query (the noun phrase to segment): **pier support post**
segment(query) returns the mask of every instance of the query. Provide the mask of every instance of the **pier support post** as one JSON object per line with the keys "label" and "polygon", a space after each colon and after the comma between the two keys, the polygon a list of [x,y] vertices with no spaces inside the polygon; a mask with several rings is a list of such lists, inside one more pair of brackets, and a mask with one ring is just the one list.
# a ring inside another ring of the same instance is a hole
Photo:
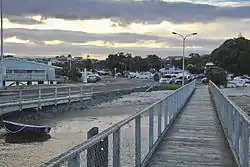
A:
{"label": "pier support post", "polygon": [[[107,137],[101,141],[88,149],[87,152],[87,167],[108,167],[108,137]],[[88,139],[98,134],[99,129],[97,128],[99,127],[94,127],[88,131],[87,136]]]}
{"label": "pier support post", "polygon": [[27,85],[32,85],[32,81],[27,81]]}

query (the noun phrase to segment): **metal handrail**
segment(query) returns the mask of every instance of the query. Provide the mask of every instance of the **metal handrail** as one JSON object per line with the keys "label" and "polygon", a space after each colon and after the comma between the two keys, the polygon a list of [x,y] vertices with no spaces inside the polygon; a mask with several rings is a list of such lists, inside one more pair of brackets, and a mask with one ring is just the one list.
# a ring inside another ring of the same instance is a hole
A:
{"label": "metal handrail", "polygon": [[237,164],[237,166],[244,167],[249,167],[249,141],[250,133],[249,129],[250,125],[250,117],[238,106],[231,101],[212,81],[209,81],[209,88],[215,105],[218,113],[219,118],[223,128],[223,130],[229,143],[231,149]]}
{"label": "metal handrail", "polygon": [[[177,111],[169,111],[172,115],[170,119],[174,118],[174,114],[177,114],[186,102],[187,100],[191,95],[195,88],[195,80],[190,83],[181,87],[167,96],[154,103],[148,107],[138,112],[119,122],[108,128],[97,135],[87,140],[76,146],[64,153],[42,165],[41,167],[57,167],[74,158],[80,154],[82,152],[93,146],[105,138],[112,134],[115,134],[116,132],[120,133],[121,128],[129,123],[134,120],[137,122],[137,118],[140,118],[141,115],[151,110],[157,105],[161,104],[164,100],[164,102],[172,97],[174,97],[175,98],[170,100],[175,100],[175,105],[172,109]],[[185,94],[184,91],[188,91]],[[178,97],[174,96],[178,94]],[[167,124],[165,121],[165,125],[167,126]],[[113,158],[113,162],[114,164],[114,160]],[[159,123],[158,126],[159,128]],[[137,131],[137,126],[136,129]]]}

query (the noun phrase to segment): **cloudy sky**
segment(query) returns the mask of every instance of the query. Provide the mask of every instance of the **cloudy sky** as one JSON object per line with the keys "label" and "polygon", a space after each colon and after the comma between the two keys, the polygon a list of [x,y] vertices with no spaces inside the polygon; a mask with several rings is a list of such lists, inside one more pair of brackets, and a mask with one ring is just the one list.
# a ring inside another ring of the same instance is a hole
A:
{"label": "cloudy sky", "polygon": [[180,37],[176,35],[171,35],[173,31],[186,35],[195,32],[199,35],[188,37],[186,42],[187,50],[186,54],[192,52],[205,53],[209,53],[226,39],[237,37],[240,32],[247,38],[250,38],[250,0],[185,0],[133,0],[37,0],[3,0],[4,24],[4,52],[18,56],[53,56],[65,54],[70,54],[74,56],[82,56],[86,57],[87,53],[92,58],[105,59],[109,53],[124,52],[140,56],[144,56],[148,54],[156,54],[162,57],[173,56],[180,56],[182,53],[182,41]]}

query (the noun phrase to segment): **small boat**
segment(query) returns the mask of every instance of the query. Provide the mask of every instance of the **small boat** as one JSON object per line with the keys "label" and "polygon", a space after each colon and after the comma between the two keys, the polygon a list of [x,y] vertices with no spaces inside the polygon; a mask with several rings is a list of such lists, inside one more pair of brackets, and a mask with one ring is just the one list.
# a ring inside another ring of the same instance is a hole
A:
{"label": "small boat", "polygon": [[3,120],[3,123],[5,128],[7,132],[12,133],[26,132],[30,132],[46,134],[50,133],[51,127],[47,126],[40,126],[32,125],[17,123],[9,121],[7,121]]}

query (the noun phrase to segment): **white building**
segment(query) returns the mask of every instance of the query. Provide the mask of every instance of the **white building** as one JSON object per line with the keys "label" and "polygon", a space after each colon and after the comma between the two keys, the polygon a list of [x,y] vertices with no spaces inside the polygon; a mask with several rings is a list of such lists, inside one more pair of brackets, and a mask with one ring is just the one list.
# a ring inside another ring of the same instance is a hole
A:
{"label": "white building", "polygon": [[37,81],[41,83],[45,81],[49,81],[49,82],[61,80],[56,77],[55,73],[56,69],[61,69],[61,67],[58,67],[41,63],[34,62],[10,57],[12,58],[4,58],[3,70],[4,78],[3,76],[5,83],[6,81],[15,82],[26,82],[31,85],[32,81]]}
{"label": "white building", "polygon": [[204,75],[206,73],[206,69],[215,65],[213,64],[215,63],[209,62],[207,63],[206,64],[204,68]]}

